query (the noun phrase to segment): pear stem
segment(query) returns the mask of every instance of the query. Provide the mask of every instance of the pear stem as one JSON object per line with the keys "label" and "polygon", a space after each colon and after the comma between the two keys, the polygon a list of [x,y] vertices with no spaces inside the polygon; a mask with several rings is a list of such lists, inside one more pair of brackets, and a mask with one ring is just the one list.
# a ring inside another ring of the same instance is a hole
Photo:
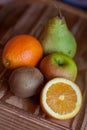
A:
{"label": "pear stem", "polygon": [[61,20],[63,17],[63,16],[60,8],[59,8],[58,12],[58,16]]}

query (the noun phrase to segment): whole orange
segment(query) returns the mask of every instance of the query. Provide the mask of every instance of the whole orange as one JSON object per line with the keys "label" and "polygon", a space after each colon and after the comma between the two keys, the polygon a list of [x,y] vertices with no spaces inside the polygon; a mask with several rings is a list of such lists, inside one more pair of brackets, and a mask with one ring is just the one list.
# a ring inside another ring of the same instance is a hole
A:
{"label": "whole orange", "polygon": [[36,66],[41,58],[42,58],[43,54],[43,50],[41,45],[39,41],[34,37],[26,34],[27,35],[22,35],[16,36],[7,42],[7,43],[4,48],[2,56],[3,65],[7,68],[11,68],[9,69],[16,68],[22,66]]}

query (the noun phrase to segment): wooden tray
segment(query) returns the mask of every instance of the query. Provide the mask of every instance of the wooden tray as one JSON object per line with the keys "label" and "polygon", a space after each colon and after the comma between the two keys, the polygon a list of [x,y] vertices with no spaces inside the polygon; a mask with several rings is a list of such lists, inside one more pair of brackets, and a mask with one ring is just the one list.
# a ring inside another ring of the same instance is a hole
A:
{"label": "wooden tray", "polygon": [[[27,99],[22,99],[15,96],[10,92],[8,87],[7,80],[9,75],[9,71],[5,73],[5,74],[0,82],[0,130],[53,130],[87,130],[87,12],[82,11],[68,5],[66,5],[58,1],[44,0],[43,1],[39,0],[34,1],[34,0],[29,1],[25,0],[26,1],[22,0],[16,1],[16,0],[8,4],[0,5],[0,58],[2,55],[3,48],[7,41],[12,37],[19,34],[29,34],[39,38],[40,34],[41,34],[44,27],[49,19],[50,18],[57,15],[58,13],[58,9],[60,8],[67,22],[69,28],[75,36],[77,41],[78,45],[77,53],[75,57],[75,60],[78,66],[78,74],[76,82],[80,87],[83,94],[83,103],[80,111],[76,117],[71,120],[63,121],[58,120],[54,120],[45,115],[42,111],[40,107],[39,100],[39,96],[37,96]],[[0,59],[0,73],[4,72],[4,68],[2,64],[1,57]]]}

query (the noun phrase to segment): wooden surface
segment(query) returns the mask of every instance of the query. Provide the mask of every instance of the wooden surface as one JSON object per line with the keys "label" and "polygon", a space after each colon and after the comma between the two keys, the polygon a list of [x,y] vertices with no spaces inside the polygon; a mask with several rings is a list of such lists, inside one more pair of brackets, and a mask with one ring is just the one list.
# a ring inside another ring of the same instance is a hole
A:
{"label": "wooden surface", "polygon": [[[58,15],[58,10],[60,7],[62,14],[64,16],[68,25],[69,29],[71,30],[77,41],[78,46],[77,51],[75,58],[75,60],[78,66],[78,74],[76,82],[80,87],[83,94],[83,103],[81,109],[79,113],[76,117],[71,120],[63,121],[58,120],[54,120],[45,115],[42,111],[40,107],[39,100],[39,96],[32,97],[27,99],[22,99],[15,96],[10,92],[8,84],[8,78],[11,72],[10,71],[6,71],[6,72],[0,81],[0,130],[42,130],[87,130],[87,30],[87,13],[82,10],[79,10],[75,8],[68,5],[66,5],[60,2],[55,1],[38,0],[34,1],[26,0],[20,0],[4,5],[0,5],[0,58],[2,55],[3,48],[7,41],[12,37],[19,34],[29,34],[34,36],[38,38],[39,39],[44,27],[49,19],[54,16]],[[1,57],[0,60],[0,72],[2,73],[4,69],[3,65],[2,64]]]}

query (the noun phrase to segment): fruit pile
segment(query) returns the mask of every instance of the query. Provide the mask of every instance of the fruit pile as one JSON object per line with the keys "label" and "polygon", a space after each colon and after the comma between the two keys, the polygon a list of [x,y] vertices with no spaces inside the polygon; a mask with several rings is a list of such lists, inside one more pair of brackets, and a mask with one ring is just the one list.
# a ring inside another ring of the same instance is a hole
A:
{"label": "fruit pile", "polygon": [[80,88],[76,85],[75,81],[77,76],[77,67],[75,62],[73,58],[74,57],[76,53],[77,45],[74,37],[68,28],[64,18],[55,17],[51,19],[50,19],[43,32],[39,40],[38,40],[34,37],[26,34],[17,36],[9,40],[5,46],[3,51],[2,58],[3,65],[9,70],[10,68],[12,71],[8,81],[11,92],[18,96],[22,98],[28,98],[35,95],[40,94],[40,102],[42,110],[49,116],[58,119],[64,120],[73,118],[79,111],[81,107],[82,101],[82,96]]}

